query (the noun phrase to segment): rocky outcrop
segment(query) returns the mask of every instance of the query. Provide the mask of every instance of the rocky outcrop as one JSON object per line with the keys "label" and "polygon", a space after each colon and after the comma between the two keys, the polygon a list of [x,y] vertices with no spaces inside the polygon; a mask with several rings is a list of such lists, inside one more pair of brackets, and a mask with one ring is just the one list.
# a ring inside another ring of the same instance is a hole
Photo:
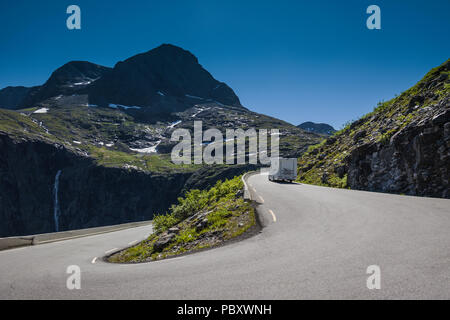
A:
{"label": "rocky outcrop", "polygon": [[[447,108],[431,119],[425,119],[419,124],[411,124],[392,136],[387,144],[379,143],[365,144],[353,150],[349,159],[347,184],[350,188],[357,189],[386,192],[405,193],[403,194],[430,196],[450,198],[450,187],[449,183],[450,171],[450,109]],[[440,102],[443,105],[448,104],[448,100]]]}
{"label": "rocky outcrop", "polygon": [[329,186],[412,195],[450,198],[450,83],[449,79],[450,69],[450,59],[441,65],[433,69],[417,84],[392,100],[380,104],[374,110],[309,150],[299,161],[299,177],[301,181]]}

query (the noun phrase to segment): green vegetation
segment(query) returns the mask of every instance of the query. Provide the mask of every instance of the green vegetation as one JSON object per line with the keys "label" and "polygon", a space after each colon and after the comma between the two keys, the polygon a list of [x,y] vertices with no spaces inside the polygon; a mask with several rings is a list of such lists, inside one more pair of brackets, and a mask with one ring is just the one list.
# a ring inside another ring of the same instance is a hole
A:
{"label": "green vegetation", "polygon": [[242,234],[256,224],[254,208],[249,203],[244,201],[241,195],[243,185],[240,175],[230,180],[218,181],[210,190],[191,190],[182,198],[178,198],[178,204],[172,206],[167,214],[155,216],[153,223],[154,227],[154,234],[137,245],[113,255],[108,260],[112,262],[142,262],[160,259],[217,245]]}
{"label": "green vegetation", "polygon": [[17,138],[26,137],[32,139],[39,138],[45,140],[51,139],[51,136],[41,127],[37,121],[33,122],[30,118],[23,114],[13,111],[8,110],[0,109],[0,131],[9,134],[13,138]]}
{"label": "green vegetation", "polygon": [[107,167],[118,167],[153,172],[166,172],[193,171],[198,169],[199,165],[183,165],[185,164],[177,165],[172,162],[169,154],[141,154],[133,152],[128,153],[105,147],[87,146],[86,149],[90,156],[94,158],[97,164]]}

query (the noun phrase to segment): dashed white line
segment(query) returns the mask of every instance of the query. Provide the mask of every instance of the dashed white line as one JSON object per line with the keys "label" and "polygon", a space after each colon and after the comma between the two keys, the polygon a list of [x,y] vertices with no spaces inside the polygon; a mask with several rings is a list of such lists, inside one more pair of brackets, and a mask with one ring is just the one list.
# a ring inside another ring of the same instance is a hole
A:
{"label": "dashed white line", "polygon": [[269,212],[272,216],[274,223],[275,221],[276,223],[277,219],[273,211],[269,209],[268,210]]}
{"label": "dashed white line", "polygon": [[97,257],[95,257],[92,261],[91,263],[94,264],[96,263]]}
{"label": "dashed white line", "polygon": [[118,248],[113,248],[113,249],[106,251],[105,254],[111,253],[112,252],[118,250]]}

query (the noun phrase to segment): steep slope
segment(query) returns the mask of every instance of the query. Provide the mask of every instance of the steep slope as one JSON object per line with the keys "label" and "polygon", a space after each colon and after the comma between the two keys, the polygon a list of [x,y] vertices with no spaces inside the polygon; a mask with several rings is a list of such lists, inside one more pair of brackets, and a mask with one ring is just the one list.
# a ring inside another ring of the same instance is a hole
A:
{"label": "steep slope", "polygon": [[323,123],[316,123],[307,121],[297,126],[298,127],[309,132],[311,132],[319,134],[331,135],[337,131],[331,126],[331,125]]}
{"label": "steep slope", "polygon": [[105,106],[111,103],[129,106],[147,107],[148,111],[155,113],[163,111],[169,112],[176,111],[182,111],[201,102],[217,102],[221,104],[241,107],[240,101],[231,88],[225,84],[216,80],[199,64],[197,59],[193,54],[178,47],[166,44],[142,54],[134,56],[122,62],[117,63],[113,70],[89,88],[90,103]]}
{"label": "steep slope", "polygon": [[308,183],[365,190],[450,198],[450,83],[449,79],[450,59],[440,66],[433,69],[413,87],[392,100],[382,103],[373,111],[317,145],[309,148],[299,161],[299,181]]}

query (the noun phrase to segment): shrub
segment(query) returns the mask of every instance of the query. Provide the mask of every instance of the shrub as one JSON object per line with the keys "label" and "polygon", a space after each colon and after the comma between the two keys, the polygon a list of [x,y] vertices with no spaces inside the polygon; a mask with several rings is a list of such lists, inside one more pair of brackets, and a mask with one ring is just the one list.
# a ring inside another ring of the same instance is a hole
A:
{"label": "shrub", "polygon": [[172,213],[171,214],[161,215],[155,215],[153,221],[153,225],[155,232],[155,233],[159,233],[163,232],[167,230],[171,227],[177,224],[179,221]]}

